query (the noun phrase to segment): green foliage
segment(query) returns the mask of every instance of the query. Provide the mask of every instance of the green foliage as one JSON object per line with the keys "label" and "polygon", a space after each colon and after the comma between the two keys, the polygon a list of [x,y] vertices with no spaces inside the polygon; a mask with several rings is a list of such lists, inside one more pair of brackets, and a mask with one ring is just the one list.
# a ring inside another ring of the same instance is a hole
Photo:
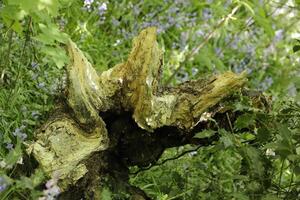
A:
{"label": "green foliage", "polygon": [[[246,113],[235,119],[231,119],[232,130],[207,130],[196,135],[197,139],[207,137],[219,133],[221,139],[210,147],[201,148],[180,158],[131,177],[131,182],[140,187],[155,199],[295,199],[299,198],[300,178],[300,96],[298,92],[300,87],[299,68],[299,1],[274,1],[242,0],[234,1],[164,0],[119,0],[115,1],[51,0],[2,0],[0,4],[0,190],[0,199],[37,199],[43,195],[42,187],[45,183],[45,178],[41,171],[32,172],[31,166],[21,170],[26,160],[25,146],[34,138],[34,131],[47,117],[64,85],[64,66],[69,62],[63,46],[69,38],[76,42],[96,68],[101,71],[111,67],[125,59],[130,48],[132,38],[145,26],[158,26],[159,42],[165,52],[163,82],[171,85],[215,73],[231,70],[238,73],[245,70],[248,72],[249,88],[259,90],[272,97],[271,111],[266,113],[244,97],[230,105],[235,111]],[[188,145],[167,150],[161,159],[172,157],[194,147]],[[113,199],[115,195],[107,189],[101,192],[103,199]],[[236,12],[227,17],[236,8]]]}

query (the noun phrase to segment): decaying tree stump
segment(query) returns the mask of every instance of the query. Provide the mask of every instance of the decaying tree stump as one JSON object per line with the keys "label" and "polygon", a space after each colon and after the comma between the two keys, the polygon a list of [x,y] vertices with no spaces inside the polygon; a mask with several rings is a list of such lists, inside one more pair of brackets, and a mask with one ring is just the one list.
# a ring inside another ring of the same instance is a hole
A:
{"label": "decaying tree stump", "polygon": [[[159,48],[156,39],[156,29],[152,27],[142,31],[133,41],[133,48],[126,62],[120,64],[98,75],[83,54],[71,40],[68,45],[68,51],[72,62],[67,68],[68,81],[66,91],[66,103],[63,109],[59,109],[37,132],[36,139],[29,149],[47,175],[51,177],[54,172],[59,175],[59,185],[64,192],[61,199],[100,198],[101,194],[101,187],[105,185],[108,177],[113,189],[120,189],[132,194],[132,198],[137,196],[141,199],[147,199],[146,195],[138,189],[128,185],[128,167],[133,165],[144,166],[157,161],[165,148],[182,145],[190,142],[194,132],[198,129],[201,116],[204,112],[216,105],[223,99],[241,88],[246,81],[245,74],[236,74],[229,72],[203,80],[190,81],[173,88],[164,88],[160,86],[160,77],[163,63],[162,52]],[[197,141],[204,145],[212,144],[210,140]]]}

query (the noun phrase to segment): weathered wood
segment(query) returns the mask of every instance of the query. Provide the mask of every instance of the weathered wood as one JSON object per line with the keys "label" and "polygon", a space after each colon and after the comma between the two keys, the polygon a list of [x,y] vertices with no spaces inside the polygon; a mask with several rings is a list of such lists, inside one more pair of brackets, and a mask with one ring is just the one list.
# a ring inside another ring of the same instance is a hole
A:
{"label": "weathered wood", "polygon": [[[178,130],[190,131],[199,123],[201,115],[208,109],[217,104],[224,98],[241,88],[246,81],[245,74],[236,74],[229,72],[203,80],[190,81],[174,88],[160,88],[160,75],[163,63],[163,52],[159,49],[156,39],[156,28],[151,27],[144,30],[133,40],[133,48],[126,62],[120,64],[98,75],[83,54],[71,40],[68,45],[68,50],[71,62],[67,69],[68,82],[66,91],[68,111],[63,113],[57,113],[51,118],[37,131],[36,140],[29,148],[40,165],[49,176],[54,172],[58,173],[61,180],[60,185],[64,190],[70,186],[75,185],[78,180],[87,175],[89,171],[86,163],[98,152],[105,151],[109,152],[106,156],[115,154],[118,143],[135,144],[122,140],[122,136],[132,141],[132,137],[138,138],[143,135],[152,138],[151,132],[159,133],[165,127],[172,127]],[[108,130],[106,120],[101,118],[99,114],[114,113],[119,114],[123,112],[129,113],[129,118],[132,117],[138,126],[133,126],[135,131],[127,131],[125,126],[123,132]],[[159,156],[163,150],[162,145],[155,155]],[[152,158],[144,161],[151,162]],[[149,138],[148,142],[153,146]],[[119,133],[114,135],[114,131]],[[125,165],[129,163],[124,161]]]}

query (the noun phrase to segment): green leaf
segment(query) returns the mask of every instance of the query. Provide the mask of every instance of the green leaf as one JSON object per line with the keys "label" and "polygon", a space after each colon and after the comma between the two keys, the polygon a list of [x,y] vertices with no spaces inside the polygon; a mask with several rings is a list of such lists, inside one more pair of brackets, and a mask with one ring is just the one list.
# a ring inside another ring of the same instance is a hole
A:
{"label": "green leaf", "polygon": [[276,148],[276,154],[279,154],[282,158],[286,158],[290,155],[293,154],[293,148],[292,148],[290,143],[288,142],[290,141],[284,140],[281,141],[275,144],[277,145]]}
{"label": "green leaf", "polygon": [[216,131],[210,129],[206,129],[206,130],[199,132],[195,134],[194,138],[203,138],[210,137],[216,133]]}
{"label": "green leaf", "polygon": [[235,122],[235,129],[240,130],[244,128],[246,128],[255,123],[255,117],[257,117],[253,114],[245,113],[247,114],[244,114],[238,117],[236,121]]}
{"label": "green leaf", "polygon": [[36,11],[37,9],[38,1],[26,0],[9,0],[8,4],[10,5],[14,5],[21,6],[19,7],[27,13],[27,14],[31,11]]}
{"label": "green leaf", "polygon": [[20,180],[17,181],[17,188],[28,189],[32,190],[36,187],[42,183],[45,177],[43,171],[40,169],[38,169],[29,177],[22,176]]}
{"label": "green leaf", "polygon": [[45,44],[51,45],[55,44],[56,41],[62,43],[66,43],[67,39],[68,39],[68,35],[64,33],[60,32],[57,26],[58,25],[52,24],[53,23],[47,25],[43,24],[40,23],[39,26],[40,29],[42,33],[41,33],[34,38],[41,42],[42,42]]}
{"label": "green leaf", "polygon": [[20,140],[18,138],[15,148],[8,153],[5,159],[5,161],[7,164],[8,165],[13,165],[17,163],[21,157],[22,153],[21,144]]}
{"label": "green leaf", "polygon": [[220,139],[220,140],[223,144],[225,148],[231,147],[234,146],[234,137],[230,132],[229,134],[226,130],[222,129],[218,132],[223,136]]}
{"label": "green leaf", "polygon": [[257,131],[257,135],[256,137],[258,141],[262,143],[266,142],[270,140],[272,136],[271,132],[269,131],[270,130],[264,127],[260,127],[260,129],[259,127]]}
{"label": "green leaf", "polygon": [[46,9],[50,15],[55,16],[53,17],[57,16],[60,4],[59,4],[58,0],[39,0],[38,5],[38,9],[41,10]]}
{"label": "green leaf", "polygon": [[262,177],[264,172],[264,166],[261,157],[260,153],[261,154],[259,150],[253,147],[249,146],[245,146],[240,149],[241,150],[241,154],[245,160],[249,167],[251,175],[252,174],[254,174],[259,177]]}
{"label": "green leaf", "polygon": [[58,47],[52,47],[46,46],[42,48],[41,51],[47,55],[47,59],[51,60],[55,63],[58,68],[62,68],[64,65],[68,63],[69,59],[66,54],[66,53],[62,48]]}
{"label": "green leaf", "polygon": [[281,137],[285,140],[290,141],[292,136],[292,132],[291,132],[286,124],[280,124],[276,125],[278,126],[278,131]]}
{"label": "green leaf", "polygon": [[3,19],[3,20],[7,27],[10,27],[15,31],[20,34],[22,34],[22,27],[19,21],[23,19],[25,17],[26,13],[22,10],[18,7],[20,6],[12,5],[8,5],[1,9],[0,10],[0,15]]}
{"label": "green leaf", "polygon": [[245,141],[250,141],[255,139],[257,137],[253,134],[248,132],[244,133],[243,132],[240,136],[242,140],[243,139]]}

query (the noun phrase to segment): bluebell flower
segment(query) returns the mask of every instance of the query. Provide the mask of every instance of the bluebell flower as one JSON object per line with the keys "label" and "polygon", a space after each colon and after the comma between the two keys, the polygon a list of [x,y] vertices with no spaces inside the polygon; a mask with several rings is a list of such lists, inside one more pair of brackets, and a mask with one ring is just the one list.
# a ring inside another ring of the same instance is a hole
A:
{"label": "bluebell flower", "polygon": [[256,49],[254,45],[248,43],[248,45],[247,43],[244,47],[243,45],[243,51],[250,55],[254,55],[255,53],[255,49]]}
{"label": "bluebell flower", "polygon": [[215,51],[215,53],[218,57],[223,58],[224,56],[223,52],[221,48],[218,47],[214,49]]}
{"label": "bluebell flower", "polygon": [[189,80],[189,75],[186,71],[182,71],[178,73],[177,73],[175,77],[176,77],[176,81],[177,80],[180,82],[185,82]]}
{"label": "bluebell flower", "polygon": [[133,13],[136,17],[137,16],[139,15],[141,11],[139,5],[135,5],[134,7],[133,5],[132,11],[133,9]]}
{"label": "bluebell flower", "polygon": [[58,185],[57,185],[59,177],[58,174],[54,174],[52,178],[53,179],[48,180],[46,184],[46,188],[48,188],[43,191],[43,197],[40,197],[39,200],[55,200],[58,195],[59,195],[61,191]]}
{"label": "bluebell flower", "polygon": [[107,3],[106,2],[102,2],[102,3],[97,2],[98,6],[98,8],[97,6],[99,16],[103,16],[107,10]]}
{"label": "bluebell flower", "polygon": [[272,77],[266,77],[260,84],[262,90],[264,91],[268,89],[273,83],[273,81]]}
{"label": "bluebell flower", "polygon": [[233,40],[230,44],[230,47],[233,49],[238,49],[238,44],[240,40],[240,38],[236,36],[235,36]]}
{"label": "bluebell flower", "polygon": [[37,69],[39,65],[38,63],[34,62],[32,62],[31,65],[33,69]]}
{"label": "bluebell flower", "polygon": [[182,32],[180,38],[180,45],[181,49],[184,49],[186,47],[189,37],[189,33],[187,32]]}
{"label": "bluebell flower", "polygon": [[194,33],[198,36],[204,36],[205,35],[204,31],[203,31],[200,29],[199,29]]}
{"label": "bluebell flower", "polygon": [[288,91],[288,95],[294,97],[298,96],[297,95],[297,88],[294,83],[290,85],[289,84]]}
{"label": "bluebell flower", "polygon": [[0,192],[2,192],[7,188],[8,184],[7,180],[3,177],[0,177]]}
{"label": "bluebell flower", "polygon": [[179,13],[179,8],[177,7],[172,6],[168,9],[168,13],[172,13],[170,14],[175,13],[175,15],[178,11]]}
{"label": "bluebell flower", "polygon": [[278,29],[280,30],[275,31],[274,42],[278,42],[282,40],[284,36],[284,30],[282,29]]}
{"label": "bluebell flower", "polygon": [[41,83],[38,83],[37,87],[41,89],[45,88],[45,83],[43,82],[39,82]]}
{"label": "bluebell flower", "polygon": [[31,114],[34,119],[38,119],[38,118],[40,114],[38,111],[32,111],[32,113]]}
{"label": "bluebell flower", "polygon": [[6,149],[11,150],[13,149],[14,145],[11,143],[7,143],[6,145]]}
{"label": "bluebell flower", "polygon": [[23,142],[27,137],[27,135],[28,134],[24,133],[24,129],[27,128],[23,125],[20,127],[15,129],[13,133],[12,133],[15,137],[19,137]]}
{"label": "bluebell flower", "polygon": [[193,76],[194,76],[198,73],[199,69],[195,67],[192,67],[191,71],[192,75]]}
{"label": "bluebell flower", "polygon": [[62,28],[64,28],[67,23],[67,20],[63,18],[62,17],[59,21],[59,26]]}
{"label": "bluebell flower", "polygon": [[120,25],[120,21],[114,18],[114,17],[111,19],[111,24],[112,22],[113,26],[117,26],[116,27]]}
{"label": "bluebell flower", "polygon": [[204,20],[208,20],[212,18],[212,12],[210,8],[204,8],[202,12],[203,21]]}
{"label": "bluebell flower", "polygon": [[90,12],[92,10],[91,7],[92,3],[93,5],[94,0],[84,0],[84,5],[83,5],[85,10],[86,10]]}

